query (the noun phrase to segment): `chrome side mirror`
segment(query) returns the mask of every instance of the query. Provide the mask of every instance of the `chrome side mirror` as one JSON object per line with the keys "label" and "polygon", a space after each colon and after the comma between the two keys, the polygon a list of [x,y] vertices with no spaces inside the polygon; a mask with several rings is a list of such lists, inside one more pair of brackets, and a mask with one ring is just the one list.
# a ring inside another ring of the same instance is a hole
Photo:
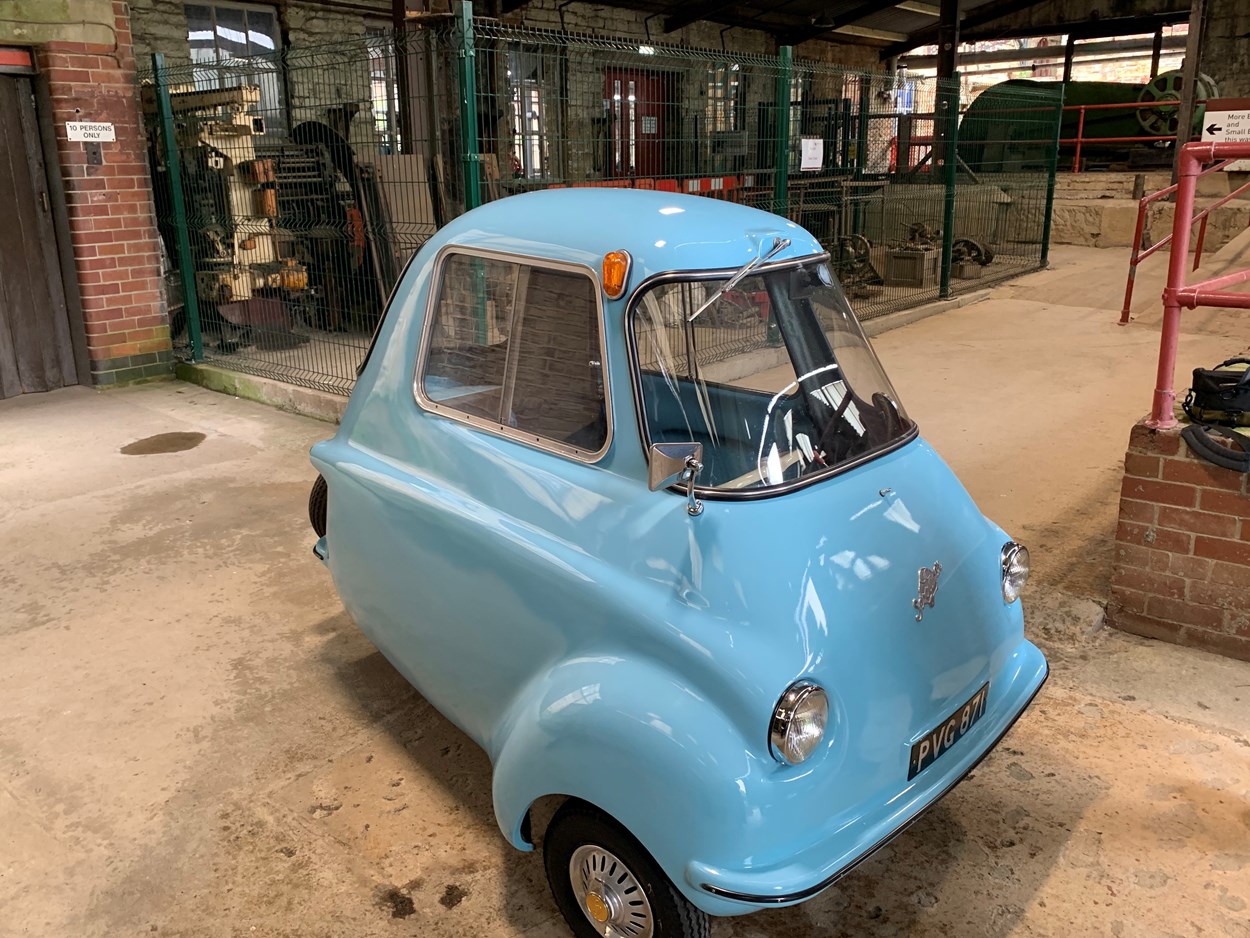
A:
{"label": "chrome side mirror", "polygon": [[653,443],[649,451],[649,488],[653,491],[678,483],[685,483],[688,502],[688,514],[695,516],[703,511],[703,503],[695,497],[694,490],[698,474],[702,469],[703,443]]}

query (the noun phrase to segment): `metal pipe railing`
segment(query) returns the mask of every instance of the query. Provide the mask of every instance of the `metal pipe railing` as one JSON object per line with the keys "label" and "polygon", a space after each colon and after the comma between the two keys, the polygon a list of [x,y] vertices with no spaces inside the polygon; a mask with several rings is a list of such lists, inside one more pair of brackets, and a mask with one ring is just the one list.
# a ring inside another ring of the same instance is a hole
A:
{"label": "metal pipe railing", "polygon": [[[1130,321],[1130,311],[1133,298],[1137,265],[1173,241],[1173,233],[1169,234],[1147,248],[1141,248],[1147,212],[1150,205],[1176,192],[1179,184],[1174,184],[1140,199],[1125,294],[1119,324],[1124,325]],[[1201,221],[1192,269],[1197,270],[1201,263],[1208,220],[1213,211],[1250,189],[1250,181],[1201,211],[1190,221]],[[1222,170],[1231,164],[1234,160],[1223,160],[1197,173],[1197,179]],[[1186,241],[1184,254],[1188,254],[1188,241]],[[1173,212],[1179,212],[1178,206]]]}
{"label": "metal pipe railing", "polygon": [[[1181,309],[1202,306],[1250,309],[1250,294],[1226,292],[1223,288],[1250,281],[1250,269],[1241,270],[1192,285],[1185,283],[1188,250],[1171,250],[1167,282],[1163,292],[1163,318],[1158,366],[1151,416],[1146,425],[1160,430],[1176,426],[1174,385],[1177,350],[1179,340]],[[1178,182],[1175,187],[1176,201],[1170,242],[1174,245],[1188,245],[1194,219],[1193,210],[1198,178],[1213,169],[1202,170],[1204,165],[1216,162],[1250,158],[1250,142],[1196,142],[1183,145],[1178,156]]]}

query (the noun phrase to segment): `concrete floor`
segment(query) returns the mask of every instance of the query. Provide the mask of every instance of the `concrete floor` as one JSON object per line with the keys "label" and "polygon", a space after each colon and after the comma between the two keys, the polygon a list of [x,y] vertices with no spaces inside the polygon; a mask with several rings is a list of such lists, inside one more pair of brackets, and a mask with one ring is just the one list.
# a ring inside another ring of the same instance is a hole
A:
{"label": "concrete floor", "polygon": [[[407,686],[347,619],[311,546],[303,510],[311,474],[305,451],[329,426],[174,382],[106,393],[76,389],[0,402],[0,936],[47,936],[536,936],[564,938],[537,856],[511,852],[494,827],[486,758]],[[1098,599],[1105,598],[1120,460],[1131,423],[1148,405],[1157,326],[1115,327],[1095,285],[1110,283],[1122,252],[1059,251],[1054,269],[997,289],[992,300],[885,334],[875,341],[912,414],[991,515],[1032,544],[1038,573],[1028,596],[1029,631],[1050,655],[1054,675],[1032,710],[976,773],[908,832],[833,890],[800,907],[715,923],[713,938],[832,936],[1250,936],[1250,665],[1100,630]],[[1182,349],[1186,368],[1250,346],[1250,329],[1230,314],[1223,324],[1194,318]],[[123,455],[126,444],[171,431],[184,434],[182,451]]]}

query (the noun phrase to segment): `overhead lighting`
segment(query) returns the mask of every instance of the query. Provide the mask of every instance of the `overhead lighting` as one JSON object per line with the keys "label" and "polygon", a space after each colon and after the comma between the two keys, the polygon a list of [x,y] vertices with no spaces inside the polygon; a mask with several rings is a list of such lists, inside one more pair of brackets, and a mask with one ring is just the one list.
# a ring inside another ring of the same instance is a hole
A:
{"label": "overhead lighting", "polygon": [[653,46],[641,45],[638,48],[638,53],[642,55],[655,55],[656,51]]}

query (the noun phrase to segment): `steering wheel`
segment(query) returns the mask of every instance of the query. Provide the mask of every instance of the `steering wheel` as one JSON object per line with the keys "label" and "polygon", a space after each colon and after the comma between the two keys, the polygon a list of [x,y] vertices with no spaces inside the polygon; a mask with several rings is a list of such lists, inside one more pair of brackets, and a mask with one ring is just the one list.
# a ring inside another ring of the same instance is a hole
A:
{"label": "steering wheel", "polygon": [[[844,384],[845,391],[842,399],[829,422],[818,439],[816,450],[823,454],[827,464],[835,465],[851,453],[852,447],[862,439],[852,434],[850,425],[845,419],[845,413],[853,397],[850,387]],[[830,454],[830,450],[841,439],[847,441],[846,452]]]}

